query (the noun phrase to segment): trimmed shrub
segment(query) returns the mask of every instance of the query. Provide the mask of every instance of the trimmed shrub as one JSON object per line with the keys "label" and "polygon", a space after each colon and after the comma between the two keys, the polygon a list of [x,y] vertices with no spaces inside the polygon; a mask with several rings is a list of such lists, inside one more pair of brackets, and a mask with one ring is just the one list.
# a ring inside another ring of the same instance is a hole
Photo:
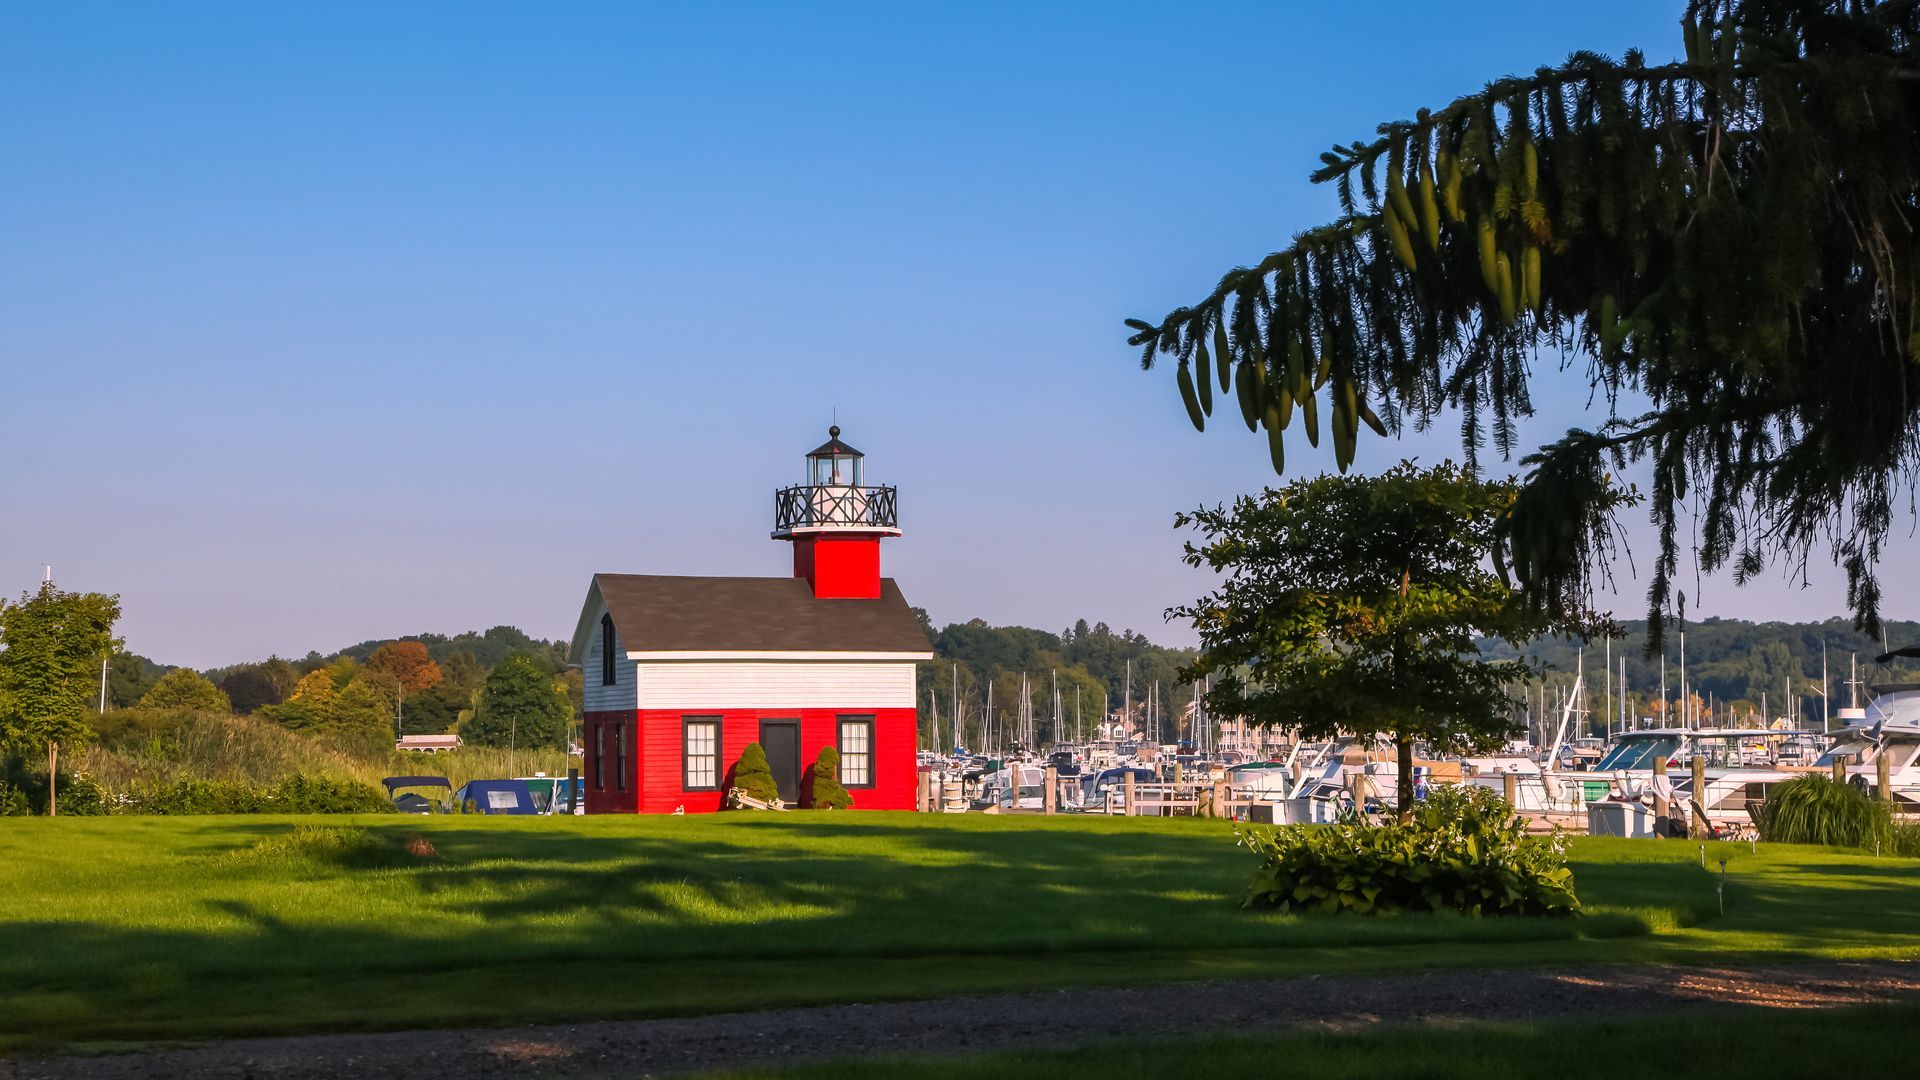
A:
{"label": "trimmed shrub", "polygon": [[1880,847],[1888,855],[1920,855],[1920,830],[1896,823],[1891,808],[1883,801],[1848,783],[1837,783],[1820,774],[1809,774],[1772,786],[1765,801],[1755,812],[1755,826],[1762,840],[1858,848]]}
{"label": "trimmed shrub", "polygon": [[854,799],[838,779],[839,756],[836,748],[830,746],[823,748],[815,763],[810,767],[806,780],[806,804],[812,809],[851,809]]}
{"label": "trimmed shrub", "polygon": [[1490,789],[1464,786],[1438,787],[1407,821],[1380,825],[1288,826],[1270,829],[1236,828],[1236,840],[1260,857],[1260,865],[1243,893],[1241,906],[1305,912],[1379,914],[1450,911],[1473,915],[1567,915],[1579,910],[1563,836],[1529,837],[1512,807]]}
{"label": "trimmed shrub", "polygon": [[734,767],[731,786],[745,794],[761,800],[770,802],[778,798],[778,787],[762,747],[756,742],[747,745]]}

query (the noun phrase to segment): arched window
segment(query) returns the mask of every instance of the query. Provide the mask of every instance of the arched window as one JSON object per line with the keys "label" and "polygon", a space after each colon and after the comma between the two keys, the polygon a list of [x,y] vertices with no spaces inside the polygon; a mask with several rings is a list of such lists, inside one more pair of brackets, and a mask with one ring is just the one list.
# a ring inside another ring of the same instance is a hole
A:
{"label": "arched window", "polygon": [[610,614],[604,614],[601,623],[602,685],[613,685],[616,681],[615,639],[614,624]]}

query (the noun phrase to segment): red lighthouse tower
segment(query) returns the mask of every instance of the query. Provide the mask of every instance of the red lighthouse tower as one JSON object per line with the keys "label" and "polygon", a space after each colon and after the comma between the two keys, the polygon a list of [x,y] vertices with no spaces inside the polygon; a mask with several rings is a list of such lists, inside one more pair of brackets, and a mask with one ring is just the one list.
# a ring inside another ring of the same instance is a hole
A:
{"label": "red lighthouse tower", "polygon": [[795,577],[806,579],[816,599],[877,599],[881,597],[880,540],[899,535],[896,487],[865,485],[864,455],[840,440],[840,427],[829,427],[829,440],[806,455],[806,483],[777,490],[775,498],[775,526],[772,537],[793,542]]}

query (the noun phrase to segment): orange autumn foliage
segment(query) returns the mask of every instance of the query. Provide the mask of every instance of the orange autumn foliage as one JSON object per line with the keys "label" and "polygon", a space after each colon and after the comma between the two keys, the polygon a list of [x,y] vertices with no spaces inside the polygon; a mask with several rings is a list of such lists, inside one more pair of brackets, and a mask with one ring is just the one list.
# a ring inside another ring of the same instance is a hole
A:
{"label": "orange autumn foliage", "polygon": [[388,677],[399,683],[405,693],[410,695],[437,685],[442,681],[442,673],[439,667],[431,658],[425,645],[415,641],[396,641],[381,645],[364,661],[363,670]]}

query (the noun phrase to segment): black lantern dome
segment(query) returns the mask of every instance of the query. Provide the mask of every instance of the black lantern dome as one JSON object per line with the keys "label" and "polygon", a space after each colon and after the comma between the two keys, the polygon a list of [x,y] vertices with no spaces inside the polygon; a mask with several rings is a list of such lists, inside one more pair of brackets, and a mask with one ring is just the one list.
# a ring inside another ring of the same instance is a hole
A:
{"label": "black lantern dome", "polygon": [[864,478],[863,460],[865,455],[839,439],[841,429],[835,424],[829,428],[829,440],[806,455],[808,484],[814,486],[862,486]]}

